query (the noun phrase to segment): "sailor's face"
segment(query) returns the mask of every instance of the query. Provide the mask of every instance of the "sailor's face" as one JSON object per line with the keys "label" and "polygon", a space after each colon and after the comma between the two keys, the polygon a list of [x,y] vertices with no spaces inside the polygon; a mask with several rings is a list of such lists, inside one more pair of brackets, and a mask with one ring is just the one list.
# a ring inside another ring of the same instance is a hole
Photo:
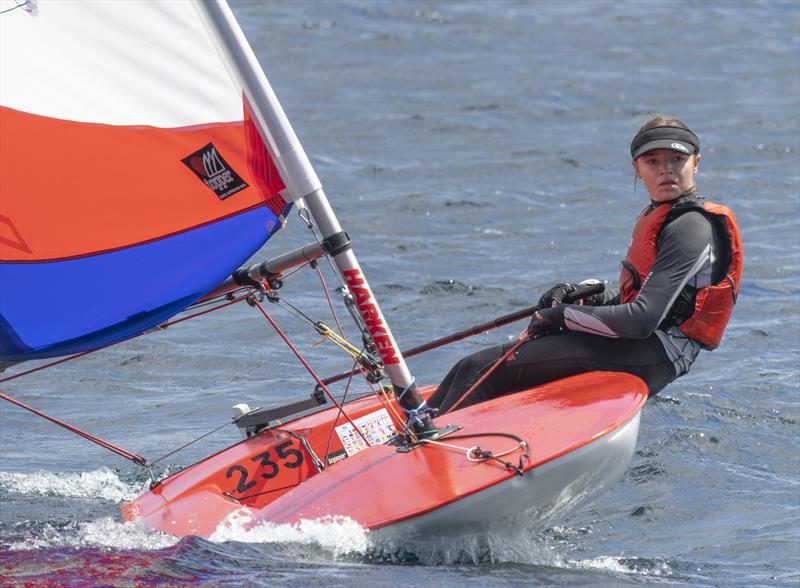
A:
{"label": "sailor's face", "polygon": [[694,156],[667,149],[658,149],[644,154],[637,159],[633,161],[633,166],[649,193],[651,200],[658,202],[668,201],[676,198],[695,184],[694,177],[700,158],[699,154]]}

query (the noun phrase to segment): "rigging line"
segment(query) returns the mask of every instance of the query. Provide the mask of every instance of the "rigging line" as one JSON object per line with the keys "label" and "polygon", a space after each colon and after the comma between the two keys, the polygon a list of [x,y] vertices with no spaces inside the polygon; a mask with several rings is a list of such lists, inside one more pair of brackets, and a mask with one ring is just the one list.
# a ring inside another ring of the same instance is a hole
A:
{"label": "rigging line", "polygon": [[[421,438],[419,441],[426,444],[436,445],[465,452],[468,460],[473,461],[473,457],[470,457],[476,449],[479,449],[479,446],[465,447],[436,440]],[[500,453],[496,453],[492,452],[493,457],[498,458],[512,453],[524,449],[527,445],[526,441],[522,441],[516,446]],[[484,436],[493,436],[490,434],[485,434]]]}
{"label": "rigging line", "polygon": [[279,491],[286,490],[299,486],[301,482],[297,483],[256,493],[236,498],[228,493],[223,494],[239,503],[243,502],[243,501]]}
{"label": "rigging line", "polygon": [[299,308],[287,301],[281,296],[274,299],[275,302],[290,314],[296,318],[307,323],[313,327],[316,327],[316,322],[309,316],[299,309]]}
{"label": "rigging line", "polygon": [[302,270],[307,266],[311,263],[310,262],[306,262],[294,269],[290,272],[285,274],[282,274],[282,278],[285,280]]}
{"label": "rigging line", "polygon": [[458,400],[448,411],[449,412],[454,410],[466,400],[488,377],[519,349],[523,344],[529,340],[526,327],[519,335],[519,340],[488,369]]}
{"label": "rigging line", "polygon": [[[395,430],[399,431],[404,424],[403,420],[397,412],[393,404],[386,396],[386,391],[383,386],[378,390],[374,387],[373,383],[364,378],[370,388],[372,394],[377,397],[379,401],[389,415]],[[348,393],[355,374],[360,372],[363,376],[368,372],[360,366],[361,357],[367,352],[363,347],[359,354],[354,357],[354,365],[342,396],[341,401],[342,406],[345,404]],[[338,420],[342,410],[340,410],[333,422],[328,439],[325,452],[326,459],[329,452],[333,434],[335,429],[335,424]]]}
{"label": "rigging line", "polygon": [[[502,437],[511,439],[517,441],[518,445],[515,447],[497,454],[483,449],[476,445],[470,448],[466,448],[436,440],[428,439],[420,439],[420,443],[437,445],[465,452],[465,456],[468,461],[475,463],[485,463],[491,460],[495,461],[508,469],[513,471],[518,475],[523,476],[525,462],[530,460],[530,445],[523,439],[515,435],[507,433],[495,432],[497,433],[486,433],[453,435],[448,439],[462,439],[484,437]],[[515,452],[524,450],[524,452],[519,458],[519,463],[515,465],[500,458]]]}
{"label": "rigging line", "polygon": [[92,353],[99,350],[91,350],[83,352],[77,354],[61,358],[57,360],[19,373],[0,379],[0,383],[6,382],[48,368]]}
{"label": "rigging line", "polygon": [[405,424],[404,419],[402,419],[395,408],[395,406],[387,397],[387,388],[381,384],[378,390],[368,378],[369,371],[361,364],[362,357],[366,355],[366,349],[364,346],[356,357],[354,355],[355,364],[350,373],[350,377],[348,381],[348,386],[355,374],[360,373],[369,387],[371,392],[381,403],[390,415],[394,427],[398,430]]}
{"label": "rigging line", "polygon": [[0,11],[0,14],[4,14],[20,8],[24,8],[23,9],[28,12],[31,12],[31,9],[25,7],[31,3],[30,0],[27,0],[21,4],[16,4],[15,6],[2,11]]}
{"label": "rigging line", "polygon": [[370,371],[362,365],[362,360],[366,355],[366,348],[364,347],[359,351],[354,346],[344,339],[339,342],[334,339],[338,336],[325,326],[327,330],[326,337],[349,354],[354,360],[354,364],[351,369],[342,402],[343,403],[354,376],[360,373],[369,387],[372,394],[377,398],[393,419],[392,423],[396,428],[403,425],[404,421],[400,417],[391,401],[386,398],[386,389],[382,384],[378,390],[368,377]]}
{"label": "rigging line", "polygon": [[251,289],[248,292],[211,308],[200,311],[175,320],[167,321],[155,328],[159,329],[163,329],[212,312],[243,301],[247,299],[251,294]]}
{"label": "rigging line", "polygon": [[378,398],[381,403],[387,410],[390,415],[390,420],[392,420],[392,425],[398,434],[402,430],[405,425],[405,421],[400,416],[395,408],[395,406],[386,396],[386,389],[382,387],[380,391],[373,390],[373,392]]}
{"label": "rigging line", "polygon": [[[316,322],[297,307],[280,297],[270,300],[276,303],[293,317],[306,323],[315,329],[315,331],[330,341],[352,357],[361,357],[365,351],[359,352],[357,348],[351,343],[321,322]],[[351,369],[351,376],[359,372],[355,367]],[[334,312],[334,319],[338,322]],[[341,331],[341,325],[339,327]]]}
{"label": "rigging line", "polygon": [[355,365],[350,372],[350,376],[348,380],[348,388],[353,378],[356,373],[360,373],[368,385],[372,393],[384,407],[390,415],[390,419],[395,429],[399,431],[405,423],[396,410],[394,404],[387,398],[387,388],[382,383],[377,390],[368,377],[369,372],[361,363],[362,358],[366,353],[366,347],[362,347],[358,355],[354,357],[355,361]]}
{"label": "rigging line", "polygon": [[334,405],[338,407],[345,418],[364,441],[368,447],[371,445],[359,428],[355,425],[346,412],[343,411],[342,406],[318,376],[296,348],[267,312],[259,301],[252,295],[249,299],[251,300],[283,340],[316,382],[318,386],[322,389],[331,400]]}
{"label": "rigging line", "polygon": [[0,383],[6,382],[27,375],[70,361],[126,341],[137,338],[145,334],[150,333],[153,329],[158,330],[162,330],[168,327],[231,305],[244,300],[249,296],[249,293],[217,306],[179,319],[171,321],[166,321],[158,326],[138,334],[130,338],[102,348],[86,351],[59,359],[55,361],[9,376],[0,379]]}
{"label": "rigging line", "polygon": [[[315,326],[317,332],[339,348],[353,358],[360,358],[364,356],[365,350],[363,347],[361,351],[351,343],[339,335],[323,323],[316,323]],[[355,367],[351,369],[354,375],[358,372]]]}
{"label": "rigging line", "polygon": [[272,429],[275,431],[283,433],[300,441],[300,442],[309,454],[318,472],[322,472],[325,468],[324,464],[316,454],[305,436],[293,431],[282,429]]}
{"label": "rigging line", "polygon": [[340,334],[344,339],[344,332],[341,324],[339,320],[331,299],[324,277],[318,264],[314,262],[313,266],[319,278],[322,288],[327,300],[330,309],[335,322],[338,328]]}
{"label": "rigging line", "polygon": [[[324,455],[325,459],[327,460],[334,431],[336,427],[336,423],[339,419],[342,413],[343,409],[353,378],[352,376],[347,382],[344,392],[342,396],[341,403],[339,407],[339,411],[334,419],[333,419]],[[358,364],[360,357],[356,358],[353,370],[354,370]]]}
{"label": "rigging line", "polygon": [[[315,239],[322,249],[325,250],[321,237],[318,233],[312,218],[308,213],[304,216],[299,208],[298,212],[298,216],[303,220],[306,225],[307,229],[311,231]],[[332,270],[341,288],[342,292],[347,292],[348,290],[342,277],[334,264],[330,255],[326,253],[324,256]]]}
{"label": "rigging line", "polygon": [[227,426],[233,424],[233,421],[229,421],[202,435],[188,442],[182,446],[148,463],[151,466],[156,464],[166,458],[179,452],[193,444],[205,438]]}
{"label": "rigging line", "polygon": [[[469,337],[481,334],[488,331],[528,317],[538,310],[538,306],[533,306],[513,313],[496,318],[490,321],[457,332],[424,344],[405,350],[401,350],[402,357],[409,358],[448,344],[462,340]],[[337,382],[351,375],[347,373],[341,373],[336,375],[329,377],[324,380],[326,384]]]}
{"label": "rigging line", "polygon": [[[331,255],[327,253],[324,256],[339,285],[339,289],[343,296],[345,302],[345,306],[352,320],[362,335],[365,342],[371,341],[371,335],[360,315],[356,312],[352,299],[352,295],[341,274],[333,262]],[[325,247],[321,238],[309,213],[303,214],[305,209],[298,209],[298,215],[304,222],[320,247],[325,251]]]}
{"label": "rigging line", "polygon": [[189,306],[186,310],[189,311],[199,308],[203,308],[220,302],[224,300],[232,300],[236,295],[240,295],[245,291],[249,292],[252,288],[251,286],[244,286],[216,296],[212,298],[203,299]]}
{"label": "rigging line", "polygon": [[[273,298],[268,295],[267,298],[272,302],[277,304],[293,317],[311,326],[318,333],[336,345],[346,353],[352,357],[361,357],[365,352],[359,352],[357,348],[344,338],[328,327],[323,323],[315,321],[297,307],[289,302],[283,297],[277,296]],[[349,372],[351,376],[360,372],[354,367]],[[336,319],[335,312],[333,317]],[[362,370],[361,373],[367,373]]]}
{"label": "rigging line", "polygon": [[67,423],[40,411],[0,392],[0,398],[1,398],[52,422],[72,432],[117,454],[142,466],[146,466],[147,462],[144,458],[136,454],[131,453],[109,442],[103,440]]}

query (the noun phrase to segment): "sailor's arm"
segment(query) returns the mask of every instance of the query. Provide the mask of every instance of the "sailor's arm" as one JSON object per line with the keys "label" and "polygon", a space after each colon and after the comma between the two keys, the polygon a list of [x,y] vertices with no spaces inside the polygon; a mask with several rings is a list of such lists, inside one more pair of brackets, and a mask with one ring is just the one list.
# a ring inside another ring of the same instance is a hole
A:
{"label": "sailor's arm", "polygon": [[659,252],[639,295],[634,302],[619,305],[619,293],[611,293],[611,301],[616,300],[616,304],[597,306],[564,305],[564,323],[567,329],[618,338],[646,338],[652,334],[665,317],[680,293],[691,279],[704,269],[708,270],[713,260],[713,231],[709,220],[698,212],[688,212],[664,227],[659,240]]}

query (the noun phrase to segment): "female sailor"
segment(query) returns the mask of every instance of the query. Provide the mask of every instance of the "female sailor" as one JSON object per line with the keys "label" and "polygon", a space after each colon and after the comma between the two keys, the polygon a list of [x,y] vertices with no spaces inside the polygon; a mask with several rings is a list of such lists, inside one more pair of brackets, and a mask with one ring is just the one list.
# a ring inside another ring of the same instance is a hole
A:
{"label": "female sailor", "polygon": [[630,373],[644,380],[652,397],[677,377],[687,373],[701,349],[713,349],[718,346],[736,300],[742,268],[742,244],[735,217],[727,207],[702,199],[694,179],[700,162],[700,141],[678,118],[654,117],[639,129],[630,146],[633,168],[649,192],[650,202],[637,219],[621,273],[619,290],[604,292],[570,305],[562,302],[577,286],[559,282],[542,296],[528,328],[526,339],[509,358],[497,364],[510,350],[511,345],[496,346],[463,358],[453,367],[427,403],[441,414],[455,407],[462,407],[573,375],[598,370]]}

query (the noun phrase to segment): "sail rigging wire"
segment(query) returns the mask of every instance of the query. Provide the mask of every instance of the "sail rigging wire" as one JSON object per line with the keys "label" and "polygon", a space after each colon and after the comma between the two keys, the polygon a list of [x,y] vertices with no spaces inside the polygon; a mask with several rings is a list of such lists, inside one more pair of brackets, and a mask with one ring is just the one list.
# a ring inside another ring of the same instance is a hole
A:
{"label": "sail rigging wire", "polygon": [[231,300],[238,295],[241,295],[246,292],[249,293],[252,287],[248,286],[244,286],[210,298],[203,298],[197,302],[189,306],[186,311],[205,307],[216,304],[224,300]]}
{"label": "sail rigging wire", "polygon": [[[318,376],[285,334],[266,311],[261,303],[258,299],[251,295],[248,300],[259,309],[262,314],[283,340],[316,382],[319,387],[323,390],[333,403],[336,406],[341,409],[342,406]],[[368,446],[372,446],[366,437],[345,412],[342,414]]]}
{"label": "sail rigging wire", "polygon": [[91,351],[86,351],[73,355],[61,358],[55,361],[9,376],[0,379],[0,383],[6,382],[29,374],[33,373],[70,361],[97,351],[98,350],[89,350]]}
{"label": "sail rigging wire", "polygon": [[[326,459],[329,453],[333,435],[335,431],[336,425],[344,409],[344,406],[353,378],[352,376],[347,382],[338,410],[337,416],[332,420],[330,432],[326,445],[324,455]],[[359,360],[356,357],[353,369],[354,373]]]}
{"label": "sail rigging wire", "polygon": [[0,392],[0,398],[31,412],[64,428],[69,431],[74,433],[119,455],[124,458],[132,461],[141,466],[147,467],[148,464],[146,459],[136,454],[127,451],[109,442],[103,440],[87,432],[36,409]]}
{"label": "sail rigging wire", "polygon": [[[322,282],[333,316],[342,335],[338,334],[321,322],[315,321],[308,315],[293,304],[288,301],[276,291],[269,291],[265,294],[267,299],[271,302],[277,304],[289,314],[311,326],[320,334],[352,357],[368,358],[369,362],[373,364],[379,369],[380,364],[368,355],[366,355],[366,349],[361,351],[346,339],[343,334],[343,330],[333,307],[332,301],[328,293],[323,278]],[[368,372],[354,368],[349,372],[351,376],[360,373],[365,374],[365,379],[370,380],[366,376]],[[261,297],[263,300],[263,292]]]}
{"label": "sail rigging wire", "polygon": [[[347,383],[344,394],[341,399],[340,414],[341,414],[353,376],[359,372],[363,375],[372,392],[389,412],[395,426],[403,422],[391,402],[387,401],[383,392],[375,389],[373,383],[368,376],[369,372],[363,364],[363,358],[369,357],[366,353],[366,347],[359,350],[351,343],[344,338],[343,330],[337,316],[322,273],[318,265],[314,260],[307,264],[316,270],[333,316],[342,335],[338,335],[328,327],[320,322],[315,322],[307,315],[276,293],[272,296],[266,295],[270,301],[276,303],[289,313],[313,326],[315,330],[351,356],[354,360],[354,365],[350,372],[350,378]],[[307,221],[309,228],[313,231],[313,222]],[[337,416],[334,423],[338,420],[339,416]],[[334,432],[332,427],[331,436]],[[330,443],[329,437],[328,448]]]}
{"label": "sail rigging wire", "polygon": [[[368,329],[362,318],[355,307],[352,295],[341,274],[334,263],[331,255],[327,254],[323,257],[325,257],[335,277],[339,284],[339,290],[341,293],[347,310],[350,315],[353,322],[362,334],[362,339],[366,342],[370,342],[370,351],[374,351],[375,347]],[[325,251],[325,246],[322,238],[317,231],[316,227],[310,214],[304,206],[298,208],[298,216],[305,224],[307,228],[312,234],[318,245]],[[327,289],[323,280],[323,285],[327,294]]]}
{"label": "sail rigging wire", "polygon": [[334,320],[338,328],[340,336],[344,337],[344,332],[334,307],[323,275],[317,263],[312,261],[311,265],[315,271],[319,279]]}
{"label": "sail rigging wire", "polygon": [[0,11],[0,14],[4,14],[20,8],[21,8],[30,13],[32,10],[31,8],[27,8],[28,5],[31,4],[31,0],[26,0],[22,4],[18,3],[13,7]]}
{"label": "sail rigging wire", "polygon": [[[307,228],[312,234],[319,245],[321,247],[325,250],[323,241],[316,229],[316,227],[310,214],[305,207],[298,207],[298,215],[305,224]],[[347,289],[343,279],[332,260],[330,255],[325,254],[325,256],[336,278],[340,285],[340,288],[344,293]]]}
{"label": "sail rigging wire", "polygon": [[196,438],[173,450],[165,454],[154,460],[147,462],[147,465],[151,466],[158,463],[164,459],[173,455],[179,452],[197,442],[205,438],[227,426],[234,424],[233,419],[207,432]]}

